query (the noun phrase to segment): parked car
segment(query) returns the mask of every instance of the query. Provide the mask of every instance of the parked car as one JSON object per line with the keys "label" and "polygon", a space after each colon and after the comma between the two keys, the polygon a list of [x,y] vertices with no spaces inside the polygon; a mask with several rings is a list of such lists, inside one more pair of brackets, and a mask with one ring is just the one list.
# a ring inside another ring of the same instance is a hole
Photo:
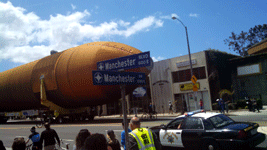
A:
{"label": "parked car", "polygon": [[189,149],[198,149],[198,148],[210,150],[223,149],[230,149],[251,148],[256,146],[261,143],[265,140],[265,134],[257,132],[257,128],[260,126],[256,123],[246,122],[236,122],[230,118],[222,114],[218,113],[205,112],[198,110],[200,111],[194,111],[178,117],[171,121],[166,125],[151,127],[150,129],[157,134],[163,147],[183,147]]}

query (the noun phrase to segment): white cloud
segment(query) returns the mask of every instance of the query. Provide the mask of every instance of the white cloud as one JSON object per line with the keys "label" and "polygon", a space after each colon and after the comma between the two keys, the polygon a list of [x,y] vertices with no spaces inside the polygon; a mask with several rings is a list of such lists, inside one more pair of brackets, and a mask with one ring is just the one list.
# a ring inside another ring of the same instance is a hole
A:
{"label": "white cloud", "polygon": [[178,18],[180,17],[176,14],[174,13],[170,15],[172,16],[170,17],[174,17]]}
{"label": "white cloud", "polygon": [[76,6],[72,4],[71,5],[72,9],[75,10],[76,8]]}
{"label": "white cloud", "polygon": [[154,27],[162,27],[163,23],[164,22],[160,23],[162,22],[158,19],[157,20],[154,16],[150,16],[146,18],[144,18],[134,23],[134,25],[133,25],[127,29],[127,30],[123,32],[123,36],[124,35],[127,37],[132,35],[138,32],[143,30],[147,31],[149,30],[148,28],[153,26],[154,24]]}
{"label": "white cloud", "polygon": [[[131,36],[140,32],[146,32],[150,31],[154,28],[162,27],[164,22],[159,18],[155,16],[150,16],[140,19],[135,22],[127,22],[122,20],[106,22],[103,22],[99,24],[93,23],[90,19],[91,14],[86,10],[79,12],[79,11],[72,13],[71,12],[66,15],[58,14],[53,16],[52,14],[48,20],[43,20],[33,12],[28,12],[23,8],[13,6],[11,2],[4,3],[0,1],[0,59],[6,59],[15,62],[26,63],[47,56],[52,49],[59,51],[64,50],[79,45],[78,43],[82,43],[90,41],[100,40],[104,38],[114,38],[111,36],[117,35],[125,37]],[[77,8],[72,3],[72,9]]]}
{"label": "white cloud", "polygon": [[26,63],[36,59],[36,58],[40,58],[49,55],[49,51],[53,49],[52,46],[49,46],[42,45],[38,46],[32,46],[34,47],[28,46],[12,47],[8,47],[6,50],[6,54],[5,52],[3,56],[2,54],[2,57],[11,59],[12,62],[19,63]]}
{"label": "white cloud", "polygon": [[166,58],[159,56],[156,58],[157,57],[152,57],[153,62],[155,62],[166,59]]}
{"label": "white cloud", "polygon": [[172,15],[167,15],[165,16],[160,16],[160,19],[172,19]]}
{"label": "white cloud", "polygon": [[200,15],[195,13],[190,13],[189,16],[192,17],[198,17]]}
{"label": "white cloud", "polygon": [[130,22],[124,22],[123,20],[119,20],[119,22],[118,22],[120,26],[126,27],[130,25]]}
{"label": "white cloud", "polygon": [[156,26],[154,27],[162,27],[163,25],[163,21],[162,20],[159,20],[155,21]]}

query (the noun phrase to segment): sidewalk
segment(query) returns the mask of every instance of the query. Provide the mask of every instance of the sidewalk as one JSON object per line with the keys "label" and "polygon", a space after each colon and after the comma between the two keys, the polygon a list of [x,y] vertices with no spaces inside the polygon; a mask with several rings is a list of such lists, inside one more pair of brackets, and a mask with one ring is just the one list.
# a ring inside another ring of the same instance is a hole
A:
{"label": "sidewalk", "polygon": [[[228,113],[225,113],[225,115],[230,116],[247,115],[251,116],[256,115],[267,115],[267,105],[263,106],[263,110],[262,108],[259,113],[257,111],[253,112],[252,111],[248,111],[248,109],[231,110],[230,109]],[[177,113],[170,114],[166,113],[162,114],[164,113],[157,114],[157,117],[176,117],[182,114],[179,112]],[[119,118],[123,119],[123,115],[112,115],[108,116],[100,116],[102,117],[96,116],[95,119],[102,118]],[[128,117],[126,118],[130,119],[135,116],[134,114],[131,114],[126,116]],[[218,112],[218,110],[213,110],[215,111],[206,111],[209,112]],[[140,117],[143,115],[140,113],[136,116]]]}

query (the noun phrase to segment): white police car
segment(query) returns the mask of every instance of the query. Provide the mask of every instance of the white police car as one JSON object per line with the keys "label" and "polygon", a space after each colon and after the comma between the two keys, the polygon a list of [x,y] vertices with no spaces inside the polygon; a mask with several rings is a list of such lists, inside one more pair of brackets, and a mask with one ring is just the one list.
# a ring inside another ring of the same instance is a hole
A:
{"label": "white police car", "polygon": [[205,149],[209,150],[224,149],[228,149],[251,148],[256,146],[261,143],[265,140],[265,134],[257,132],[259,125],[255,123],[245,122],[236,122],[230,118],[224,115],[219,113],[215,113],[205,112],[198,110],[178,117],[167,124],[149,128],[158,135],[158,136],[163,147],[184,147],[190,149]]}

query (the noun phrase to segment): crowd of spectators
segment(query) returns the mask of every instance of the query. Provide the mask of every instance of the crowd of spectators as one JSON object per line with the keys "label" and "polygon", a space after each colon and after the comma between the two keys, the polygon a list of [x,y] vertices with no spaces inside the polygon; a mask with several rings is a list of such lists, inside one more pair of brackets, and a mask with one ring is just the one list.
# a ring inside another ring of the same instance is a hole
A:
{"label": "crowd of spectators", "polygon": [[[73,146],[73,150],[121,150],[122,146],[126,150],[125,130],[121,134],[121,143],[117,140],[113,130],[108,130],[106,137],[102,134],[96,133],[92,134],[86,129],[81,129],[76,137],[75,142]],[[15,138],[12,146],[12,150],[26,150],[26,144],[31,140],[33,144],[31,150],[42,150],[42,148],[45,150],[52,150],[56,149],[56,142],[60,148],[60,140],[56,131],[50,128],[50,124],[45,122],[45,130],[40,134],[35,131],[35,126],[30,129],[31,133],[28,140],[26,142],[23,137]],[[129,135],[129,149],[133,149],[133,150],[142,148],[139,146],[146,145],[150,145],[154,149],[159,150],[161,149],[161,145],[154,133],[153,133],[148,129],[144,128],[140,128],[140,123],[139,118],[135,117],[130,120],[130,127],[132,130],[128,129]],[[139,134],[146,134],[146,139],[143,139],[141,144],[139,138]],[[0,150],[5,150],[5,148],[2,141],[0,139]],[[124,129],[124,125],[122,122],[122,126]],[[148,138],[153,137],[154,138]]]}

